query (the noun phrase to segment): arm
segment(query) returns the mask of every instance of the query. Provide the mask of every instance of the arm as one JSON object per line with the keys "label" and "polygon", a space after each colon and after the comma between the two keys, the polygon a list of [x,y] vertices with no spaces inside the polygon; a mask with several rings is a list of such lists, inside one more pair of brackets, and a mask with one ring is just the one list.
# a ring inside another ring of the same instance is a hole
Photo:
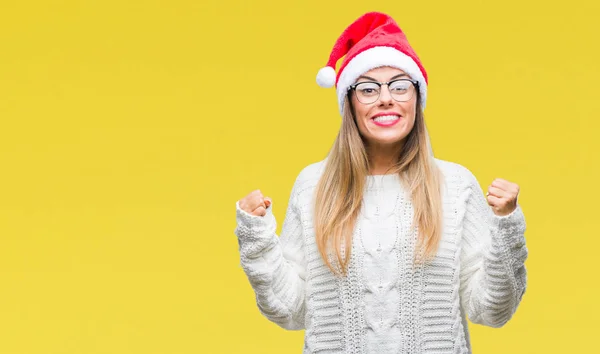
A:
{"label": "arm", "polygon": [[498,328],[507,323],[515,313],[525,291],[527,282],[527,273],[524,263],[528,255],[524,234],[526,227],[524,216],[520,205],[510,214],[503,216],[496,215],[487,203],[482,190],[474,175],[467,170],[467,185],[463,192],[463,196],[466,200],[466,208],[463,220],[461,259],[460,288],[461,304],[469,319],[474,323]]}
{"label": "arm", "polygon": [[305,271],[306,267],[303,243],[302,225],[299,212],[296,203],[296,188],[293,188],[288,205],[280,238],[276,234],[276,228],[277,224],[272,212],[272,204],[267,208],[265,216],[255,216],[242,210],[236,201],[236,213],[237,225],[235,232],[238,238],[241,265],[255,293],[258,307],[261,313],[271,321],[286,329],[295,330],[304,329],[305,301]]}

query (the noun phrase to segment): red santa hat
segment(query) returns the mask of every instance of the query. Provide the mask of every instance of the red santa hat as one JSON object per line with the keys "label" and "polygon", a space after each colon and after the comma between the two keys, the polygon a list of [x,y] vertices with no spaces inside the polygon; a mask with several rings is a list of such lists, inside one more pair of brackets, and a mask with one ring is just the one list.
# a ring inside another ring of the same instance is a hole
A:
{"label": "red santa hat", "polygon": [[[331,87],[336,85],[337,94],[340,113],[343,114],[343,104],[348,89],[361,75],[374,68],[385,66],[391,66],[402,70],[414,80],[418,81],[422,108],[426,105],[428,79],[427,74],[418,57],[410,45],[405,35],[393,19],[388,15],[378,12],[369,12],[360,17],[347,27],[337,40],[333,48],[326,66],[319,70],[317,77],[317,83],[322,87]],[[344,56],[345,57],[336,76],[335,68],[337,61]]]}

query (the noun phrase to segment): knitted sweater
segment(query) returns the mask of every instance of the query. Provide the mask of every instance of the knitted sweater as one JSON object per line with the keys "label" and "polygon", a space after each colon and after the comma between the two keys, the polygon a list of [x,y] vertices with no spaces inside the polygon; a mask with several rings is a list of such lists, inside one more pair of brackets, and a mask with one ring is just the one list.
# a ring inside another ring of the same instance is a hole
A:
{"label": "knitted sweater", "polygon": [[520,205],[509,215],[499,217],[493,213],[476,178],[467,168],[455,163],[434,158],[443,175],[443,234],[436,258],[424,265],[413,264],[412,259],[418,229],[410,233],[413,211],[409,195],[403,188],[397,174],[367,176],[363,205],[354,230],[350,262],[347,277],[335,277],[325,265],[316,246],[312,212],[314,191],[324,166],[325,160],[306,166],[298,175],[293,186],[280,236],[276,235],[276,222],[270,205],[265,216],[254,216],[241,209],[236,202],[237,236],[242,267],[255,293],[258,309],[267,318],[285,329],[296,330],[305,329],[304,353],[472,353],[467,321],[493,327],[501,327],[513,316],[526,289],[526,271],[524,263],[528,253],[525,243],[525,220]]}

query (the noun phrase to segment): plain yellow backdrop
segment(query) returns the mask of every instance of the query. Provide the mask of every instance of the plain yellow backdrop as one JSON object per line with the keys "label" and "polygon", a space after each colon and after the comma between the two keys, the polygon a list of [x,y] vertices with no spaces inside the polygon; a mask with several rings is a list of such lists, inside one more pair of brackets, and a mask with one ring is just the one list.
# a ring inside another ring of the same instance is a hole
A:
{"label": "plain yellow backdrop", "polygon": [[334,89],[322,89],[315,82],[316,73],[326,62],[335,39],[347,25],[367,10],[385,11],[394,17],[404,30],[431,77],[426,118],[436,157],[462,164],[474,172],[484,189],[497,176],[521,185],[520,201],[528,223],[528,289],[514,318],[501,330],[470,325],[475,353],[596,353],[600,319],[598,282],[599,120],[597,111],[600,76],[597,20],[600,14],[599,2],[576,0],[553,5],[545,1],[388,2],[375,6],[369,1],[122,1],[2,1],[0,9],[0,354],[300,353],[304,332],[285,331],[259,315],[251,288],[240,267],[235,230],[235,202],[256,188],[272,198],[279,232],[293,182],[302,167],[325,158],[340,125]]}

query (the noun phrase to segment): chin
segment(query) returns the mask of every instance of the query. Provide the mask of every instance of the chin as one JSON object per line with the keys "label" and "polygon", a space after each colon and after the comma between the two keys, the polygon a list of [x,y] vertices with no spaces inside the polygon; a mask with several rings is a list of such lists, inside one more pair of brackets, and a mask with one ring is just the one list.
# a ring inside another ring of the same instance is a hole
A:
{"label": "chin", "polygon": [[402,132],[388,132],[383,134],[379,133],[373,135],[372,137],[373,139],[378,141],[392,143],[397,142],[405,138],[409,134],[406,134]]}
{"label": "chin", "polygon": [[404,138],[405,140],[405,136],[399,136],[395,137],[373,137],[373,141],[378,144],[387,145],[391,145],[400,143]]}

